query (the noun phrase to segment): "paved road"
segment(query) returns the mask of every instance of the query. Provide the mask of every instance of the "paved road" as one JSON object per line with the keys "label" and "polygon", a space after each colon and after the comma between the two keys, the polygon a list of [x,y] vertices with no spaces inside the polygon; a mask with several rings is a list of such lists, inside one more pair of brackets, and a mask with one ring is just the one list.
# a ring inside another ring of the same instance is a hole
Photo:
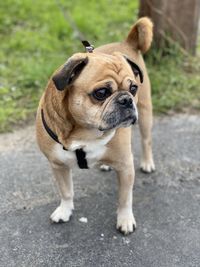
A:
{"label": "paved road", "polygon": [[[74,176],[76,198],[74,215],[70,223],[55,225],[50,223],[49,216],[59,202],[58,194],[55,188],[52,176],[46,160],[39,152],[34,140],[34,127],[29,127],[11,134],[0,135],[0,259],[0,267],[43,266],[78,266],[91,267],[95,266],[168,267],[195,267],[200,266],[200,117],[195,115],[176,115],[176,117],[160,118],[156,120],[153,134],[155,159],[157,171],[149,176],[138,171],[140,150],[138,129],[134,138],[136,173],[136,182],[134,190],[134,212],[138,227],[135,233],[127,237],[123,237],[115,230],[117,185],[114,172],[103,173],[98,170],[90,171],[75,171]],[[83,223],[78,220],[82,217],[87,217],[89,222]]]}

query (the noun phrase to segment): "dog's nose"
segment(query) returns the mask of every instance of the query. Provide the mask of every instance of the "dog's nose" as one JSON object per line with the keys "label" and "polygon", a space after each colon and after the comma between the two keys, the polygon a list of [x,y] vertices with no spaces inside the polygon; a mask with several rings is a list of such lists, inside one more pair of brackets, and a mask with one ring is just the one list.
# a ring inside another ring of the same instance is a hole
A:
{"label": "dog's nose", "polygon": [[128,95],[120,95],[117,100],[117,103],[124,107],[125,108],[132,108],[133,106],[133,102],[132,98]]}

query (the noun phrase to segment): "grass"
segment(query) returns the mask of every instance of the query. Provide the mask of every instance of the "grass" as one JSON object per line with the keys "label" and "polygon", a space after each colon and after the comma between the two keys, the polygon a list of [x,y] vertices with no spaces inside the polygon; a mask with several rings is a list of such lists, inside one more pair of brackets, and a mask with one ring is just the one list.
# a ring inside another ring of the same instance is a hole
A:
{"label": "grass", "polygon": [[199,59],[188,56],[182,55],[177,48],[171,48],[168,55],[163,56],[159,56],[160,52],[153,48],[151,52],[147,55],[146,60],[152,86],[152,91],[154,111],[155,113],[160,114],[160,113],[169,114],[172,112],[192,112],[200,110],[200,86],[199,88],[200,80],[200,68]]}
{"label": "grass", "polygon": [[[64,15],[69,13],[76,23],[79,30],[84,34],[86,39],[90,40],[96,47],[101,44],[121,40],[125,37],[133,22],[137,19],[138,1],[120,0],[113,1],[109,0],[90,1],[82,0],[69,1],[63,0],[47,0],[43,1],[35,0],[7,0],[0,3],[0,117],[0,132],[8,131],[12,129],[13,124],[19,124],[32,118],[35,113],[39,99],[52,72],[72,54],[78,51],[83,51],[83,47],[77,38],[77,32],[73,30],[68,20]],[[199,74],[199,66],[180,55],[175,54],[161,58],[159,52],[153,49],[146,58],[152,83],[154,108],[156,112],[162,112],[166,113],[169,110],[181,110],[186,107],[198,108],[200,101]]]}

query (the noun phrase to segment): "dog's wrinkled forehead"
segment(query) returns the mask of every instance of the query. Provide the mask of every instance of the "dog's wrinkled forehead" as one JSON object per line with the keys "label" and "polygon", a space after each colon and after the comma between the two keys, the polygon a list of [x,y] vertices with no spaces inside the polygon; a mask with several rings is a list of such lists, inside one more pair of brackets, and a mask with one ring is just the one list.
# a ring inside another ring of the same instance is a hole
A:
{"label": "dog's wrinkled forehead", "polygon": [[109,69],[111,69],[116,72],[119,73],[119,72],[123,66],[125,62],[122,61],[124,61],[122,56],[120,55],[111,55],[96,53],[98,54],[93,54],[90,56],[90,60],[93,61],[93,59],[95,63],[98,62],[99,62],[102,67],[106,66]]}
{"label": "dog's wrinkled forehead", "polygon": [[117,83],[120,83],[123,78],[123,77],[128,75],[132,77],[134,80],[134,75],[130,67],[125,58],[121,55],[109,55],[97,53],[92,53],[94,54],[89,54],[88,59],[88,64],[85,68],[77,81],[79,83],[85,82],[86,77],[87,78],[87,82],[91,82],[98,81],[110,78],[114,79]]}
{"label": "dog's wrinkled forehead", "polygon": [[109,55],[101,53],[97,53],[78,53],[69,58],[67,62],[53,75],[52,79],[54,83],[56,88],[61,91],[68,88],[72,85],[78,85],[84,87],[84,85],[89,84],[111,78],[115,80],[118,84],[128,75],[134,79],[138,75],[139,75],[141,83],[143,82],[143,75],[141,70],[138,65],[125,56],[117,52],[112,55]]}

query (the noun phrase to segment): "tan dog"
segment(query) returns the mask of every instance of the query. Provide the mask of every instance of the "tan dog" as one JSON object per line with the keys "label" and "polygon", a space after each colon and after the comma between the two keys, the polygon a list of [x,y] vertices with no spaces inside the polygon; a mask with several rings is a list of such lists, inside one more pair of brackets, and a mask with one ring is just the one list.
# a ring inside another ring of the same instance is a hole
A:
{"label": "tan dog", "polygon": [[57,70],[49,81],[39,105],[36,122],[38,145],[49,161],[58,184],[61,197],[61,203],[51,216],[52,222],[69,221],[73,208],[73,194],[72,167],[89,168],[97,163],[109,165],[116,170],[119,181],[119,203],[117,213],[117,228],[126,235],[135,229],[136,224],[132,210],[132,190],[135,176],[131,146],[131,126],[138,118],[136,103],[139,111],[139,125],[141,130],[143,154],[141,161],[141,169],[145,172],[150,172],[155,169],[152,154],[151,144],[152,110],[150,84],[141,53],[145,53],[149,49],[152,39],[152,22],[147,18],[141,18],[132,28],[125,42],[109,44],[95,49],[93,53],[79,53],[74,55],[62,66]]}

